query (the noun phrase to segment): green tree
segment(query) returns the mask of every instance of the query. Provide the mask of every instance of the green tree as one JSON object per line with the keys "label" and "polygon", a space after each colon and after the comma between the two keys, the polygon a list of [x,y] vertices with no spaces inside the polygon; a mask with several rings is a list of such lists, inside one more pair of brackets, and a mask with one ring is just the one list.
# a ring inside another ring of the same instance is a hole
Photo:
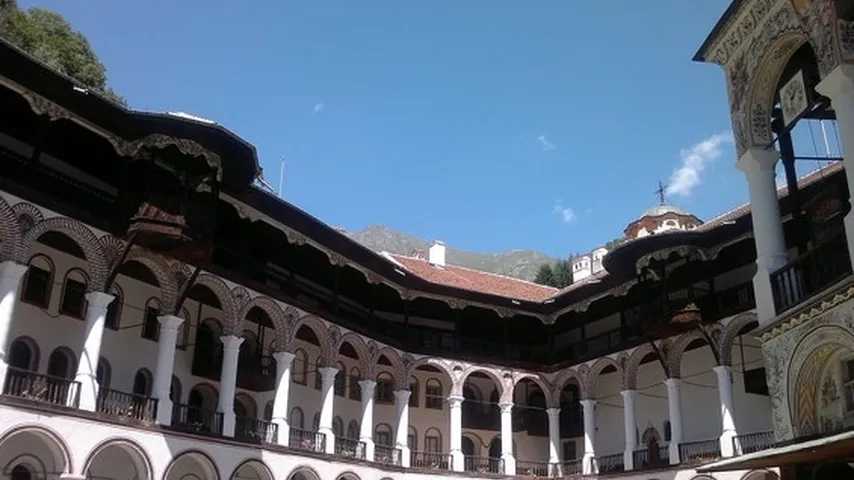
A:
{"label": "green tree", "polygon": [[553,268],[555,284],[553,286],[559,288],[563,288],[572,284],[573,280],[572,267],[572,258],[564,260],[559,260]]}
{"label": "green tree", "polygon": [[544,285],[551,286],[555,286],[554,277],[551,265],[549,264],[544,264],[540,266],[534,281],[539,284]]}
{"label": "green tree", "polygon": [[0,0],[0,36],[16,46],[57,71],[73,78],[85,86],[97,91],[108,98],[124,105],[125,101],[107,86],[106,70],[95,54],[85,37],[80,33],[73,30],[63,16],[49,10],[34,8],[24,11],[18,9],[15,0]]}

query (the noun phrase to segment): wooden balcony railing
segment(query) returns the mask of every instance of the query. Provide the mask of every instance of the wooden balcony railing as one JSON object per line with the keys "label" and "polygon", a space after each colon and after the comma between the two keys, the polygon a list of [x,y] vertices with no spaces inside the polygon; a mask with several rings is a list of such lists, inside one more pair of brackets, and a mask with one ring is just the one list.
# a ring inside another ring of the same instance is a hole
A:
{"label": "wooden balcony railing", "polygon": [[639,470],[663,467],[669,465],[669,454],[668,447],[665,445],[659,447],[651,452],[648,448],[635,450],[633,453],[633,464],[634,470]]}
{"label": "wooden balcony railing", "polygon": [[33,401],[66,407],[77,408],[79,403],[80,383],[72,380],[33,372],[12,367],[8,367],[6,380],[3,393],[5,395],[21,398]]}
{"label": "wooden balcony railing", "polygon": [[289,436],[289,447],[291,448],[316,452],[325,452],[325,447],[326,437],[324,433],[299,429],[291,426]]}
{"label": "wooden balcony railing", "polygon": [[680,443],[679,450],[681,464],[695,465],[710,462],[721,458],[720,439],[714,439]]}
{"label": "wooden balcony railing", "polygon": [[602,474],[617,472],[622,472],[624,469],[624,457],[622,452],[617,454],[613,454],[598,456],[594,459],[596,470],[597,473]]}
{"label": "wooden balcony railing", "polygon": [[388,446],[379,445],[375,445],[374,452],[374,461],[378,463],[389,465],[401,465],[402,453],[400,449]]}
{"label": "wooden balcony railing", "polygon": [[176,430],[192,433],[208,435],[222,435],[223,421],[223,414],[218,412],[185,404],[177,404],[173,404],[172,428]]}
{"label": "wooden balcony railing", "polygon": [[504,461],[500,458],[476,456],[467,456],[464,457],[464,470],[468,472],[472,472],[484,474],[504,474]]}
{"label": "wooden balcony railing", "polygon": [[733,443],[733,450],[735,455],[743,455],[770,448],[775,445],[775,437],[773,431],[762,431],[737,436],[732,439]]}
{"label": "wooden balcony railing", "polygon": [[278,425],[269,421],[259,419],[250,417],[236,417],[235,422],[235,439],[246,442],[261,444],[276,444],[278,437]]}
{"label": "wooden balcony railing", "polygon": [[157,403],[157,399],[135,394],[104,388],[99,388],[96,410],[99,412],[107,415],[114,419],[145,424],[152,424],[156,421]]}
{"label": "wooden balcony railing", "polygon": [[358,439],[353,439],[342,437],[335,437],[335,455],[362,460],[365,460],[366,452],[366,444]]}
{"label": "wooden balcony railing", "polygon": [[780,314],[835,283],[851,273],[851,262],[849,257],[846,239],[844,233],[816,246],[798,258],[772,273],[770,277],[776,312]]}
{"label": "wooden balcony railing", "polygon": [[430,452],[424,452],[412,451],[410,455],[410,466],[413,468],[418,468],[436,470],[452,470],[453,466],[453,459],[452,455],[446,453]]}

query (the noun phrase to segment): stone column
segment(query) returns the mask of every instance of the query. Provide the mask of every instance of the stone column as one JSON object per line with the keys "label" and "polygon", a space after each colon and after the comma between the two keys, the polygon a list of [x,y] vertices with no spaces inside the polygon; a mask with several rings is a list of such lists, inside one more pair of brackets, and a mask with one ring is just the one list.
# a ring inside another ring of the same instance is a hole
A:
{"label": "stone column", "polygon": [[272,422],[277,425],[277,442],[279,445],[288,446],[289,442],[290,431],[288,414],[289,406],[289,390],[291,379],[291,372],[292,364],[295,356],[292,352],[280,351],[272,354],[276,364],[276,386],[272,414]]}
{"label": "stone column", "polygon": [[321,374],[322,379],[321,398],[321,408],[318,431],[324,434],[326,438],[325,452],[331,454],[335,454],[335,437],[333,429],[334,401],[334,381],[339,369],[331,367],[323,367],[318,369]]}
{"label": "stone column", "polygon": [[220,337],[223,344],[223,356],[220,383],[219,402],[218,409],[223,415],[223,436],[233,437],[235,433],[235,421],[234,402],[236,387],[237,368],[239,355],[239,347],[245,339],[232,335],[228,335]]}
{"label": "stone column", "polygon": [[671,433],[671,439],[669,443],[669,457],[671,465],[680,463],[679,445],[682,441],[682,424],[681,401],[681,380],[677,378],[669,378],[664,381],[667,387],[668,399],[668,405]]}
{"label": "stone column", "polygon": [[721,453],[723,457],[730,457],[734,455],[733,440],[737,434],[734,419],[733,409],[732,378],[731,367],[727,366],[715,366],[714,370],[717,376],[721,412],[722,432],[720,439]]}
{"label": "stone column", "polygon": [[501,415],[501,457],[504,462],[504,473],[507,475],[516,475],[516,468],[515,459],[513,453],[513,439],[512,414],[513,402],[499,403]]}
{"label": "stone column", "polygon": [[408,445],[409,417],[409,399],[411,395],[411,390],[398,390],[394,392],[397,417],[396,436],[396,448],[400,449],[401,453],[401,466],[408,468],[410,465],[410,449]]}
{"label": "stone column", "polygon": [[75,379],[80,385],[79,408],[88,411],[95,411],[98,397],[97,368],[102,341],[104,325],[109,304],[113,301],[114,296],[103,292],[90,292],[85,295],[87,303],[85,322],[85,339],[76,374]]}
{"label": "stone column", "polygon": [[584,474],[596,474],[595,457],[595,433],[596,429],[595,416],[595,409],[596,401],[591,399],[585,399],[580,401],[583,409],[584,437],[584,449],[582,469]]}
{"label": "stone column", "polygon": [[[848,64],[843,64],[838,66],[825,77],[816,87],[816,91],[831,99],[831,105],[835,111],[841,144],[843,151],[843,165],[845,169],[849,192],[854,192],[854,65]],[[850,256],[854,259],[854,209],[843,218]]]}
{"label": "stone column", "polygon": [[637,396],[637,390],[625,390],[621,392],[623,398],[624,414],[625,445],[624,454],[624,469],[628,471],[634,468],[633,464],[634,452],[637,447],[637,430],[635,412],[635,403]]}
{"label": "stone column", "polygon": [[745,175],[748,182],[754,235],[757,254],[757,270],[753,280],[757,309],[757,314],[760,325],[766,325],[776,317],[773,295],[769,275],[785,265],[788,261],[775,181],[775,166],[779,158],[777,150],[752,147],[745,152],[737,162],[737,166]]}
{"label": "stone column", "polygon": [[561,460],[560,429],[560,408],[548,408],[546,412],[548,416],[549,442],[549,454],[550,472],[554,471],[559,472],[555,474],[560,476]]}
{"label": "stone column", "polygon": [[373,461],[375,457],[375,444],[373,440],[373,429],[374,431],[373,418],[374,400],[376,381],[367,379],[359,381],[361,396],[361,411],[360,434],[359,440],[365,444],[365,456],[367,461]]}
{"label": "stone column", "polygon": [[461,448],[462,436],[462,413],[461,408],[464,397],[456,395],[450,395],[448,399],[450,418],[450,441],[449,439],[450,451],[454,471],[464,471],[464,456]]}
{"label": "stone column", "polygon": [[158,399],[157,406],[156,423],[167,426],[171,425],[173,404],[170,396],[178,331],[185,319],[172,315],[164,315],[157,317],[160,327],[158,341],[158,349],[153,388],[153,396]]}
{"label": "stone column", "polygon": [[19,292],[21,280],[27,270],[28,266],[11,261],[3,261],[0,265],[0,392],[4,391],[8,367],[8,359],[7,357],[9,346],[11,326],[14,316],[14,309]]}

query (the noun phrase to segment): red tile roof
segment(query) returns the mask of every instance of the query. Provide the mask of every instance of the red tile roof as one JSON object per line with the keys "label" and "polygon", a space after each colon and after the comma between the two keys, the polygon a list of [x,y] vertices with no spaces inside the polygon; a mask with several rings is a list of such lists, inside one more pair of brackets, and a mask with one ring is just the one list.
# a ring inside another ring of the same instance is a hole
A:
{"label": "red tile roof", "polygon": [[388,256],[412,273],[430,282],[447,286],[522,300],[540,302],[545,300],[557,293],[558,289],[511,277],[479,271],[453,265],[437,266],[430,264],[427,260],[394,254],[389,254]]}

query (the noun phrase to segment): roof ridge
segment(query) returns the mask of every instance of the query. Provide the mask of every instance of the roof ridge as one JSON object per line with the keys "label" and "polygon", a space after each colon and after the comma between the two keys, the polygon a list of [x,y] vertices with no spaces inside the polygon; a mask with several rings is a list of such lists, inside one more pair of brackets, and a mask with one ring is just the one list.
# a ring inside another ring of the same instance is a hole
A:
{"label": "roof ridge", "polygon": [[[510,280],[513,281],[526,284],[533,286],[556,291],[561,291],[555,287],[544,285],[531,281],[510,276],[471,268],[453,264],[447,264],[443,267],[438,267],[447,269],[448,267],[457,268],[463,270]],[[423,262],[431,265],[428,259],[404,255],[391,253],[390,255]]]}

